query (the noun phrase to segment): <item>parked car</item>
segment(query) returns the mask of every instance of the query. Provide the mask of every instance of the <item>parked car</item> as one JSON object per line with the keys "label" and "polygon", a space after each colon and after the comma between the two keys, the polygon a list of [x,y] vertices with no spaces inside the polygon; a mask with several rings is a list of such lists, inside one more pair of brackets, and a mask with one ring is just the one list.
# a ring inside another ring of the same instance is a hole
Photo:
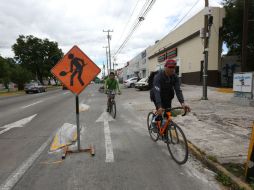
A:
{"label": "parked car", "polygon": [[124,86],[128,88],[130,88],[128,87],[134,88],[136,83],[138,82],[138,77],[133,77],[124,81]]}
{"label": "parked car", "polygon": [[148,81],[148,77],[144,78],[143,78],[135,84],[135,88],[139,89],[140,90],[148,90],[149,86]]}
{"label": "parked car", "polygon": [[32,82],[34,83],[30,83],[26,84],[24,89],[27,94],[30,93],[35,93],[46,92],[46,87],[40,84],[41,83]]}

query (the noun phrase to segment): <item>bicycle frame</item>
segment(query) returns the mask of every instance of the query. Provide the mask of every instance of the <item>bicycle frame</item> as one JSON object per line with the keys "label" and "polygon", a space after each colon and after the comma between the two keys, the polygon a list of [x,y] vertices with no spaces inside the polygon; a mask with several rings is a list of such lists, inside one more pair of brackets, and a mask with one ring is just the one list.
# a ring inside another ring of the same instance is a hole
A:
{"label": "bicycle frame", "polygon": [[115,96],[115,92],[113,91],[109,91],[108,96],[108,97],[110,101],[109,100],[110,103],[114,102]]}
{"label": "bicycle frame", "polygon": [[166,114],[168,117],[167,121],[165,122],[164,126],[161,126],[161,121],[157,121],[157,125],[156,125],[159,131],[159,133],[162,137],[164,135],[166,130],[167,130],[168,127],[170,122],[171,122],[172,118],[171,120],[171,112],[166,112]]}

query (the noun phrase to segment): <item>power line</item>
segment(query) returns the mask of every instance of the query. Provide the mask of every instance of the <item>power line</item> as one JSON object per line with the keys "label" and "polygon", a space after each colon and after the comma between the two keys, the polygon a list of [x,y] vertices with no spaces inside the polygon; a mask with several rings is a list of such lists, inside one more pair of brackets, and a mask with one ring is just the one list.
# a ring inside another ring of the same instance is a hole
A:
{"label": "power line", "polygon": [[[169,32],[170,33],[183,21],[181,20],[185,20],[184,19],[192,10],[198,3],[200,0],[197,0],[193,5],[187,12],[180,20]],[[151,50],[153,51],[157,48],[160,42],[159,41],[156,45],[155,43],[155,47]],[[167,45],[169,45],[168,43]]]}
{"label": "power line", "polygon": [[[144,12],[142,15],[142,11],[144,11],[144,10],[147,5],[149,1],[146,1],[146,2],[142,8],[140,12],[139,16],[136,23],[133,26],[133,28],[128,35],[122,44],[117,51],[114,56],[116,56],[124,47],[128,41],[131,37],[132,35],[140,24],[141,21],[143,21],[144,17],[143,14],[144,16]],[[150,4],[145,11],[147,13],[148,8],[151,6],[151,2]],[[152,0],[153,3],[154,0]],[[141,19],[142,17],[143,19]]]}
{"label": "power line", "polygon": [[180,19],[180,20],[171,31],[172,31],[181,23],[192,10],[198,3],[199,2],[201,1],[199,0],[197,0],[187,13],[181,18],[183,19]]}
{"label": "power line", "polygon": [[[143,5],[139,13],[135,23],[134,23],[132,27],[132,31],[130,31],[128,35],[126,37],[124,41],[120,47],[124,44],[124,46],[127,42],[130,38],[130,37],[139,25],[140,22],[144,20],[140,19],[142,20],[139,19],[143,17],[142,15],[145,9],[148,5],[150,0],[146,0],[145,4]],[[127,38],[128,40],[126,40]]]}
{"label": "power line", "polygon": [[135,11],[140,0],[138,0],[133,10],[132,11],[132,12],[128,20],[123,29],[119,39],[116,41],[120,41],[121,40],[126,29]]}
{"label": "power line", "polygon": [[151,0],[149,4],[149,1],[147,0],[145,4],[143,6],[141,10],[137,20],[134,24],[131,31],[129,33],[123,42],[114,55],[115,58],[117,54],[120,53],[120,52],[124,47],[132,36],[132,35],[144,19],[144,18],[151,9],[154,4],[156,0]]}

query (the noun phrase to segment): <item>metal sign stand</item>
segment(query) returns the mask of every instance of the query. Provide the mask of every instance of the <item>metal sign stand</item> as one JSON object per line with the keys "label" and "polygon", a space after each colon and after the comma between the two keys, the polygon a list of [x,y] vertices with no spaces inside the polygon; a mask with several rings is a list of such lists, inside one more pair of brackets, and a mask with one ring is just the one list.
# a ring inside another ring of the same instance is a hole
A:
{"label": "metal sign stand", "polygon": [[90,148],[85,149],[81,149],[80,142],[80,131],[79,114],[79,97],[80,96],[76,95],[75,99],[76,103],[75,101],[76,107],[76,116],[77,132],[77,150],[73,151],[74,150],[69,150],[67,145],[66,147],[65,145],[62,157],[62,159],[65,159],[68,153],[69,154],[74,153],[87,152],[91,154],[91,156],[94,156],[95,154],[95,150],[93,145],[92,144],[88,147]]}

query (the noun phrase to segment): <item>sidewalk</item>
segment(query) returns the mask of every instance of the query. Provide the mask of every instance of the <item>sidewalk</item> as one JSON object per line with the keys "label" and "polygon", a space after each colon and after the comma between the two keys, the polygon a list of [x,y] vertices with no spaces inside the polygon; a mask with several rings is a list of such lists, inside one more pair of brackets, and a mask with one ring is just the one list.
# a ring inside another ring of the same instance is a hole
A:
{"label": "sidewalk", "polygon": [[[246,161],[253,120],[254,120],[254,107],[247,107],[236,105],[231,102],[232,93],[228,93],[218,92],[218,88],[208,87],[208,101],[200,100],[202,95],[202,86],[197,86],[183,85],[182,88],[185,99],[187,104],[191,106],[192,112],[183,117],[179,116],[174,119],[182,128],[184,131],[188,140],[203,152],[219,162],[220,163],[243,163]],[[136,92],[141,94],[131,103],[137,111],[144,111],[144,115],[149,110],[153,109],[153,105],[149,100],[149,93],[147,92]],[[180,106],[176,98],[175,98],[172,106]]]}

